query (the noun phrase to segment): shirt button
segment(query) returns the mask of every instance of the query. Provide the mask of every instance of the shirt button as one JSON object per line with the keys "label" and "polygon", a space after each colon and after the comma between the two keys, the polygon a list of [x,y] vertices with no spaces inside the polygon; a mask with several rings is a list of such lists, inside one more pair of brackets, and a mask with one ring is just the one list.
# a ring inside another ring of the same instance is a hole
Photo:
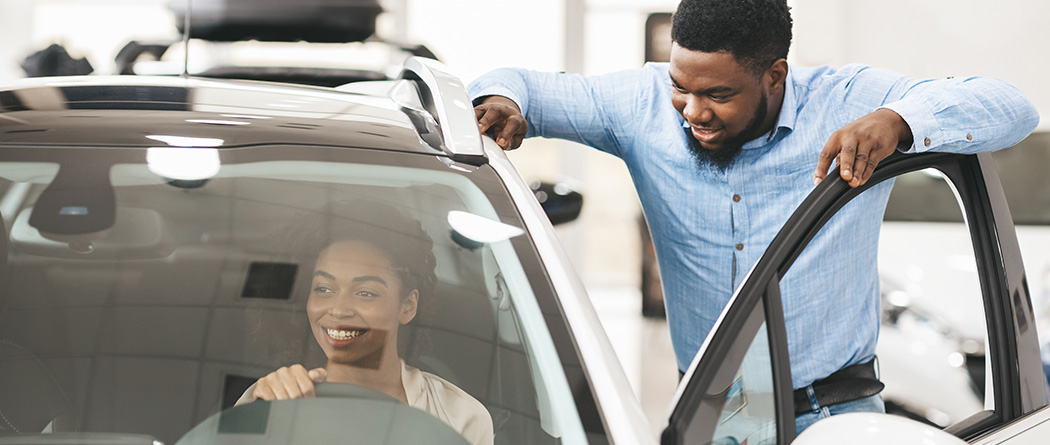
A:
{"label": "shirt button", "polygon": [[925,138],[924,141],[924,145],[928,147],[929,146],[930,146],[932,142],[929,138]]}
{"label": "shirt button", "polygon": [[739,243],[735,246],[738,251],[742,251],[744,247],[745,246],[741,243]]}
{"label": "shirt button", "polygon": [[966,138],[968,141],[972,141],[973,139],[972,135],[971,134],[967,134]]}
{"label": "shirt button", "polygon": [[737,194],[735,196],[734,194],[733,198],[732,198],[734,202],[740,202],[741,198],[741,196]]}

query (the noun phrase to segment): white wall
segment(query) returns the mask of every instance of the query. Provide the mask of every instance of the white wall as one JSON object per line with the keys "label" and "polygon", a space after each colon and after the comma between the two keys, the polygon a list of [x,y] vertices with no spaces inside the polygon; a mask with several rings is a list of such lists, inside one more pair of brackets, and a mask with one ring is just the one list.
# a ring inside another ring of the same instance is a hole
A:
{"label": "white wall", "polygon": [[114,70],[114,57],[129,39],[160,40],[177,38],[172,15],[164,6],[166,0],[0,0],[0,35],[5,37],[0,54],[0,79],[25,76],[17,64],[29,53],[42,49],[55,42],[64,46],[73,57],[85,57],[92,63],[96,72],[109,73]]}
{"label": "white wall", "polygon": [[0,43],[0,80],[20,77],[24,74],[18,64],[31,48],[29,44],[32,32],[31,16],[33,11],[32,4],[23,0],[0,0]]}
{"label": "white wall", "polygon": [[1050,2],[1043,0],[851,0],[794,0],[795,44],[792,50],[794,61],[802,65],[861,63],[884,67],[917,77],[938,77],[980,75],[1003,79],[1025,92],[1044,116],[1041,123],[1042,129],[1050,129],[1050,86],[1045,80],[1050,61],[1045,55],[1050,39]]}

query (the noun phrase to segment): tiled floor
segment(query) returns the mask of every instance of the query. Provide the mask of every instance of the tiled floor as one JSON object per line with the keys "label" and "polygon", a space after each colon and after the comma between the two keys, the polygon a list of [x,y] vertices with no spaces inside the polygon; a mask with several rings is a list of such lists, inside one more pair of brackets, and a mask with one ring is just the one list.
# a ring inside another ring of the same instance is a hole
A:
{"label": "tiled floor", "polygon": [[666,321],[641,317],[641,300],[640,291],[633,288],[619,287],[614,288],[589,288],[588,292],[603,325],[624,368],[626,374],[653,428],[655,434],[659,434],[665,427],[671,398],[679,381]]}

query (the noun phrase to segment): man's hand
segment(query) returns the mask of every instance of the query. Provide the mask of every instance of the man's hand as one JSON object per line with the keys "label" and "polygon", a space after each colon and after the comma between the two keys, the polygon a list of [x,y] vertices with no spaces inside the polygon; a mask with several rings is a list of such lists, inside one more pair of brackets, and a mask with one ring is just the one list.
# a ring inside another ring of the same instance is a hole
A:
{"label": "man's hand", "polygon": [[314,383],[324,382],[328,376],[325,368],[318,368],[308,371],[300,363],[289,367],[283,367],[259,379],[256,383],[254,394],[255,398],[270,401],[309,397],[314,397]]}
{"label": "man's hand", "polygon": [[896,112],[883,108],[868,114],[844,126],[832,134],[819,156],[814,179],[814,184],[819,184],[825,177],[834,160],[839,164],[841,177],[852,187],[857,187],[866,183],[878,163],[893,153],[900,144],[910,145],[913,137],[909,126]]}
{"label": "man's hand", "polygon": [[501,96],[487,96],[482,103],[474,108],[480,131],[483,134],[490,131],[496,142],[503,150],[513,150],[520,146],[527,132],[528,125],[517,104],[508,98]]}

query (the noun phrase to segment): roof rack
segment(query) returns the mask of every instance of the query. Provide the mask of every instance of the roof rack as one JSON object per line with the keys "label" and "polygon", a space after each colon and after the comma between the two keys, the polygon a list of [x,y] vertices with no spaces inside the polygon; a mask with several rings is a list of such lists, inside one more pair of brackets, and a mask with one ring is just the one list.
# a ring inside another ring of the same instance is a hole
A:
{"label": "roof rack", "polygon": [[443,64],[435,60],[421,57],[410,57],[405,60],[399,79],[419,80],[421,101],[426,109],[438,122],[445,148],[452,159],[461,162],[477,165],[486,163],[487,159],[471,102],[462,82],[447,71]]}

